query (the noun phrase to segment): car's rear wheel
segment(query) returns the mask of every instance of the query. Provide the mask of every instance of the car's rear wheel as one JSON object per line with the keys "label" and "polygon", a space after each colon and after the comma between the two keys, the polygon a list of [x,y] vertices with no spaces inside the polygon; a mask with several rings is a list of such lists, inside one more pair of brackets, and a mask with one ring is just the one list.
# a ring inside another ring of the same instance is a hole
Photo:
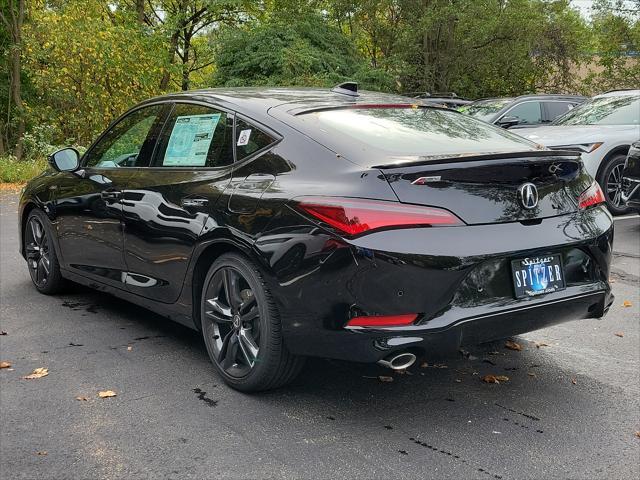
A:
{"label": "car's rear wheel", "polygon": [[261,273],[247,258],[237,254],[225,254],[216,260],[206,276],[202,291],[201,310],[202,331],[209,355],[217,370],[227,384],[238,390],[249,392],[276,388],[293,380],[302,367],[303,359],[292,355],[284,345],[278,311]]}
{"label": "car's rear wheel", "polygon": [[59,292],[64,286],[64,280],[61,274],[59,264],[53,242],[53,234],[48,220],[45,214],[39,210],[35,209],[29,215],[25,224],[24,239],[24,249],[31,278],[34,285],[39,292],[46,294],[54,294]]}
{"label": "car's rear wheel", "polygon": [[630,210],[626,207],[622,199],[623,187],[622,175],[626,156],[622,154],[618,154],[611,157],[600,173],[597,179],[604,193],[608,208],[612,214],[617,215],[625,213]]}

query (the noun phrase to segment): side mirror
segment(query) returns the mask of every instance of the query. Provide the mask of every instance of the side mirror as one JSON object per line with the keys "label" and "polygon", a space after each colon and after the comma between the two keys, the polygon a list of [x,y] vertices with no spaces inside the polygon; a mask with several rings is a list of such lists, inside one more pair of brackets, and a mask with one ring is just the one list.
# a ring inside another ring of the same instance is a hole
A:
{"label": "side mirror", "polygon": [[497,121],[497,125],[503,128],[507,129],[520,123],[520,118],[516,116],[504,116]]}
{"label": "side mirror", "polygon": [[79,167],[80,157],[79,152],[73,148],[65,148],[57,151],[48,157],[49,164],[56,170],[63,172],[65,171],[72,172],[76,171]]}

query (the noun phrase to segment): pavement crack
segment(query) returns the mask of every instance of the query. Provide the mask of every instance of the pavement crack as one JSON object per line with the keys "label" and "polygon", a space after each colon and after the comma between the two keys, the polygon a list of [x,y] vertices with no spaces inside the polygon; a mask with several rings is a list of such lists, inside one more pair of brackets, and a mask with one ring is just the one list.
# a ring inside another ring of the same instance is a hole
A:
{"label": "pavement crack", "polygon": [[[460,455],[456,453],[437,447],[428,443],[412,437],[408,439],[416,444],[433,451],[444,455],[450,457],[454,460],[458,462],[466,464],[470,464],[471,462]],[[477,471],[482,473],[495,479],[496,480],[500,480],[503,478],[501,475],[490,472],[487,468],[478,468]]]}
{"label": "pavement crack", "polygon": [[504,406],[498,403],[495,403],[495,405],[503,409],[513,413],[517,414],[535,421],[540,421],[541,419],[540,418],[533,415]]}
{"label": "pavement crack", "polygon": [[206,396],[207,392],[202,390],[199,388],[194,388],[192,391],[197,394],[199,400],[203,401],[205,403],[210,407],[216,407],[218,402],[219,401],[211,399]]}
{"label": "pavement crack", "polygon": [[618,281],[632,285],[640,283],[640,277],[633,274],[628,273],[622,270],[612,267],[610,273],[610,277]]}

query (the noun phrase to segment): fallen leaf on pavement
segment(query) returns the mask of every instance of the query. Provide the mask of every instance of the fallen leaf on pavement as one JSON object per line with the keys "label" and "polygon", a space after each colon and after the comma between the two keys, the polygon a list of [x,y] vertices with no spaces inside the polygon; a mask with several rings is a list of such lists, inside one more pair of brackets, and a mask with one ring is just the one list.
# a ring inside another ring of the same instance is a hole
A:
{"label": "fallen leaf on pavement", "polygon": [[132,351],[132,346],[128,346],[127,349],[127,351]]}
{"label": "fallen leaf on pavement", "polygon": [[108,398],[117,396],[117,393],[111,390],[107,390],[105,391],[100,391],[98,392],[98,396],[101,398]]}
{"label": "fallen leaf on pavement", "polygon": [[30,374],[22,378],[25,379],[38,379],[47,376],[49,373],[47,368],[41,367],[42,368],[37,368]]}
{"label": "fallen leaf on pavement", "polygon": [[616,335],[614,336],[621,337],[621,338],[625,336],[624,335],[622,332],[617,332],[613,334]]}
{"label": "fallen leaf on pavement", "polygon": [[11,367],[11,363],[6,361],[2,361],[1,363],[0,361],[0,369],[6,368],[10,368]]}
{"label": "fallen leaf on pavement", "polygon": [[47,451],[39,451],[38,450],[37,455],[41,456],[45,456],[49,454],[48,453]]}
{"label": "fallen leaf on pavement", "polygon": [[626,300],[623,303],[623,307],[631,307],[632,305],[632,303],[630,301]]}
{"label": "fallen leaf on pavement", "polygon": [[540,342],[536,342],[536,348],[547,347],[551,346],[545,343]]}
{"label": "fallen leaf on pavement", "polygon": [[498,383],[509,381],[509,377],[502,375],[489,375],[482,376],[481,380],[486,383],[493,383],[500,384]]}
{"label": "fallen leaf on pavement", "polygon": [[577,380],[575,378],[571,380],[571,383],[575,385],[577,384]]}
{"label": "fallen leaf on pavement", "polygon": [[84,396],[79,396],[75,398],[77,399],[75,400],[82,401],[88,401],[88,398]]}
{"label": "fallen leaf on pavement", "polygon": [[515,342],[511,341],[506,341],[505,345],[505,348],[516,351],[520,351],[522,350],[522,346],[519,344]]}
{"label": "fallen leaf on pavement", "polygon": [[387,376],[380,376],[378,377],[379,381],[384,382],[393,382],[393,377]]}
{"label": "fallen leaf on pavement", "polygon": [[635,434],[636,437],[640,438],[640,431],[636,431]]}
{"label": "fallen leaf on pavement", "polygon": [[537,377],[536,373],[530,372],[529,371],[528,376],[536,378]]}

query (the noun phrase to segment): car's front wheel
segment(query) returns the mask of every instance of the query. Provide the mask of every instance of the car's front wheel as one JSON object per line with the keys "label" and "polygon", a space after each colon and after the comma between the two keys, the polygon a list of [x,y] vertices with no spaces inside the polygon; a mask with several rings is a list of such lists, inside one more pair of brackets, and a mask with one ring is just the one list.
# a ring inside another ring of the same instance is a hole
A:
{"label": "car's front wheel", "polygon": [[625,213],[629,211],[622,199],[623,189],[623,170],[626,157],[623,153],[612,156],[599,174],[598,181],[604,193],[608,209],[612,214],[617,215]]}
{"label": "car's front wheel", "polygon": [[64,280],[61,274],[57,255],[53,243],[53,234],[47,217],[42,211],[35,209],[30,212],[26,222],[23,236],[24,240],[24,250],[31,278],[34,285],[39,292],[46,294],[54,294],[59,292],[64,286]]}
{"label": "car's front wheel", "polygon": [[202,331],[209,355],[217,370],[227,384],[236,389],[247,392],[277,388],[293,380],[302,367],[303,359],[292,355],[284,345],[280,320],[276,306],[259,269],[243,256],[231,253],[222,255],[211,265],[202,289],[201,311]]}

